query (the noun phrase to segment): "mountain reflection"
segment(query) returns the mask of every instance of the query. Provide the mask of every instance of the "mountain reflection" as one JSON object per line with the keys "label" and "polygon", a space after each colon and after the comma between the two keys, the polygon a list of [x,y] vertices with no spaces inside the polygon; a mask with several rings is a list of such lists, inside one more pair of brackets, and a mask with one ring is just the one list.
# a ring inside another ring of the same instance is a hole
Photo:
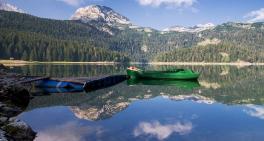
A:
{"label": "mountain reflection", "polygon": [[127,107],[128,107],[130,103],[126,102],[122,102],[120,103],[113,104],[109,103],[106,104],[101,107],[91,106],[90,105],[72,106],[71,108],[72,112],[76,115],[75,116],[81,119],[91,120],[95,120],[102,119],[110,117],[115,114],[123,110]]}
{"label": "mountain reflection", "polygon": [[184,95],[168,96],[164,96],[162,97],[177,101],[187,100],[199,103],[210,104],[212,104],[216,102],[212,99],[196,94],[192,94],[190,95]]}
{"label": "mountain reflection", "polygon": [[[161,86],[158,81],[123,82],[111,87],[106,88],[87,93],[82,92],[72,93],[60,93],[40,94],[37,89],[36,94],[30,102],[26,110],[21,115],[21,119],[23,119],[38,132],[38,136],[37,140],[74,140],[78,141],[87,140],[107,140],[111,141],[124,140],[227,140],[262,140],[264,136],[262,132],[264,130],[263,126],[264,112],[264,91],[263,87],[264,81],[264,70],[262,66],[254,66],[241,68],[230,66],[179,66],[182,68],[189,68],[202,73],[198,82],[163,82]],[[69,76],[72,72],[74,76],[82,77],[97,74],[94,70],[89,75],[90,66],[72,68],[68,66],[63,66],[69,69],[58,76]],[[97,66],[99,70],[99,75],[104,74],[108,75],[117,72],[124,73],[124,67],[104,66]],[[148,69],[164,70],[178,68],[173,66],[144,66]],[[55,75],[52,70],[45,70]],[[26,72],[31,71],[27,67]],[[42,72],[34,72],[37,74]]]}
{"label": "mountain reflection", "polygon": [[[79,118],[89,120],[100,120],[109,118],[127,108],[132,103],[138,100],[149,99],[161,96],[164,98],[168,98],[175,101],[181,101],[185,100],[194,101],[198,103],[213,104],[213,103],[234,104],[250,104],[261,105],[264,103],[264,99],[262,85],[264,82],[264,71],[262,71],[261,67],[246,67],[240,68],[228,66],[187,66],[187,67],[202,73],[199,82],[159,81],[151,81],[125,82],[112,87],[103,89],[88,93],[78,92],[80,93],[57,94],[53,94],[40,96],[36,96],[31,100],[27,110],[28,111],[38,108],[57,106],[70,106],[71,111]],[[124,67],[104,66],[96,66],[101,69],[100,74],[107,74],[112,73],[116,70],[121,72]],[[157,67],[147,66],[147,69],[152,69],[163,70],[170,69],[174,66],[161,66]],[[84,67],[78,67],[75,69],[90,69],[91,66],[86,66]],[[71,69],[67,69],[66,77],[69,74]],[[39,70],[39,65],[37,68],[32,70]],[[259,108],[255,108],[255,111],[259,111]],[[85,70],[80,71],[85,73]]]}
{"label": "mountain reflection", "polygon": [[[184,83],[183,88],[178,87],[182,85],[177,84],[177,86],[169,85],[137,85],[127,86],[126,82],[117,85],[109,88],[98,90],[94,92],[88,93],[78,93],[56,94],[47,95],[41,96],[37,96],[32,99],[27,109],[29,111],[38,108],[54,106],[70,106],[72,112],[79,118],[89,120],[100,120],[108,118],[125,109],[132,103],[137,100],[149,99],[160,96],[176,101],[181,101],[185,100],[194,101],[198,103],[212,104],[216,102],[226,104],[264,104],[264,98],[262,94],[264,91],[261,85],[264,80],[261,76],[257,79],[252,80],[250,76],[250,78],[245,78],[242,80],[234,82],[229,79],[233,79],[228,77],[227,81],[221,81],[216,83],[211,80],[203,80],[203,77],[200,81],[201,87],[197,87],[195,83]],[[223,77],[222,74],[218,76]]]}

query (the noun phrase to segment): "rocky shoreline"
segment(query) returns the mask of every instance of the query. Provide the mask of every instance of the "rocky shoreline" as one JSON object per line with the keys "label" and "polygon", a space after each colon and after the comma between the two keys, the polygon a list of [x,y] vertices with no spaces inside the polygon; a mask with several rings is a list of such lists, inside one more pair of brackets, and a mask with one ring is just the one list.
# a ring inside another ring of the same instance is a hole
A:
{"label": "rocky shoreline", "polygon": [[24,111],[28,104],[30,99],[30,94],[23,86],[13,85],[9,85],[7,82],[9,81],[2,81],[4,80],[13,79],[15,80],[14,74],[10,74],[5,72],[6,68],[2,65],[0,63],[0,80],[1,78],[0,85],[0,141],[30,141],[34,140],[36,136],[36,132],[33,131],[30,126],[29,126],[24,122],[17,119],[17,116]]}

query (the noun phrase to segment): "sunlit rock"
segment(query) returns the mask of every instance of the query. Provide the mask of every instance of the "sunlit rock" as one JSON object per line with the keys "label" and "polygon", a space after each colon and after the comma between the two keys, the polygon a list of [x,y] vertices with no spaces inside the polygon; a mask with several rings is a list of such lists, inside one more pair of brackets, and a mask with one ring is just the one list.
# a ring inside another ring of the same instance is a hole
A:
{"label": "sunlit rock", "polygon": [[216,82],[215,83],[203,81],[199,81],[199,84],[204,87],[206,88],[210,88],[215,89],[221,88],[221,85]]}
{"label": "sunlit rock", "polygon": [[222,40],[215,38],[211,39],[206,39],[202,41],[197,43],[198,46],[202,46],[211,45],[217,45],[222,42],[220,41]]}
{"label": "sunlit rock", "polygon": [[144,44],[141,48],[141,49],[143,52],[147,52],[148,50],[148,49],[147,45]]}

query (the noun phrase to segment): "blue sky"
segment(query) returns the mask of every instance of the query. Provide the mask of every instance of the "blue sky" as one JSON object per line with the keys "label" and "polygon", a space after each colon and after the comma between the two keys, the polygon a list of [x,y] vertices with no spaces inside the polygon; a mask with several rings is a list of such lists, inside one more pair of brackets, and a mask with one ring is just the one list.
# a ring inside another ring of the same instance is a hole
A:
{"label": "blue sky", "polygon": [[69,19],[76,9],[92,4],[96,4],[103,5],[110,7],[121,14],[129,18],[133,23],[141,26],[152,27],[158,29],[164,29],[164,28],[176,25],[187,26],[192,26],[198,24],[203,24],[211,22],[211,23],[218,24],[230,21],[237,22],[244,22],[249,21],[253,22],[260,21],[264,21],[264,0],[6,0],[7,2],[16,6],[31,14],[36,16],[49,18],[56,19]]}

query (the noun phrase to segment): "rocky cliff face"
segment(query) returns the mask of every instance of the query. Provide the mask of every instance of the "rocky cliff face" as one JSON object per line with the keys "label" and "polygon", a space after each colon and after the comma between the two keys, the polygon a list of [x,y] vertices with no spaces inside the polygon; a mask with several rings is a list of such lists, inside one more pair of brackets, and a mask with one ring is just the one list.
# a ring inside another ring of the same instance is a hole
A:
{"label": "rocky cliff face", "polygon": [[93,21],[101,23],[105,23],[111,26],[130,25],[131,23],[128,18],[127,18],[116,12],[112,9],[108,7],[104,6],[96,5],[91,5],[89,6],[77,9],[73,16],[72,15],[71,20],[79,20],[85,23],[88,23]]}
{"label": "rocky cliff face", "polygon": [[13,5],[7,3],[2,0],[0,0],[0,10],[9,11],[17,12],[21,13],[25,13],[24,10],[20,9],[17,7]]}

